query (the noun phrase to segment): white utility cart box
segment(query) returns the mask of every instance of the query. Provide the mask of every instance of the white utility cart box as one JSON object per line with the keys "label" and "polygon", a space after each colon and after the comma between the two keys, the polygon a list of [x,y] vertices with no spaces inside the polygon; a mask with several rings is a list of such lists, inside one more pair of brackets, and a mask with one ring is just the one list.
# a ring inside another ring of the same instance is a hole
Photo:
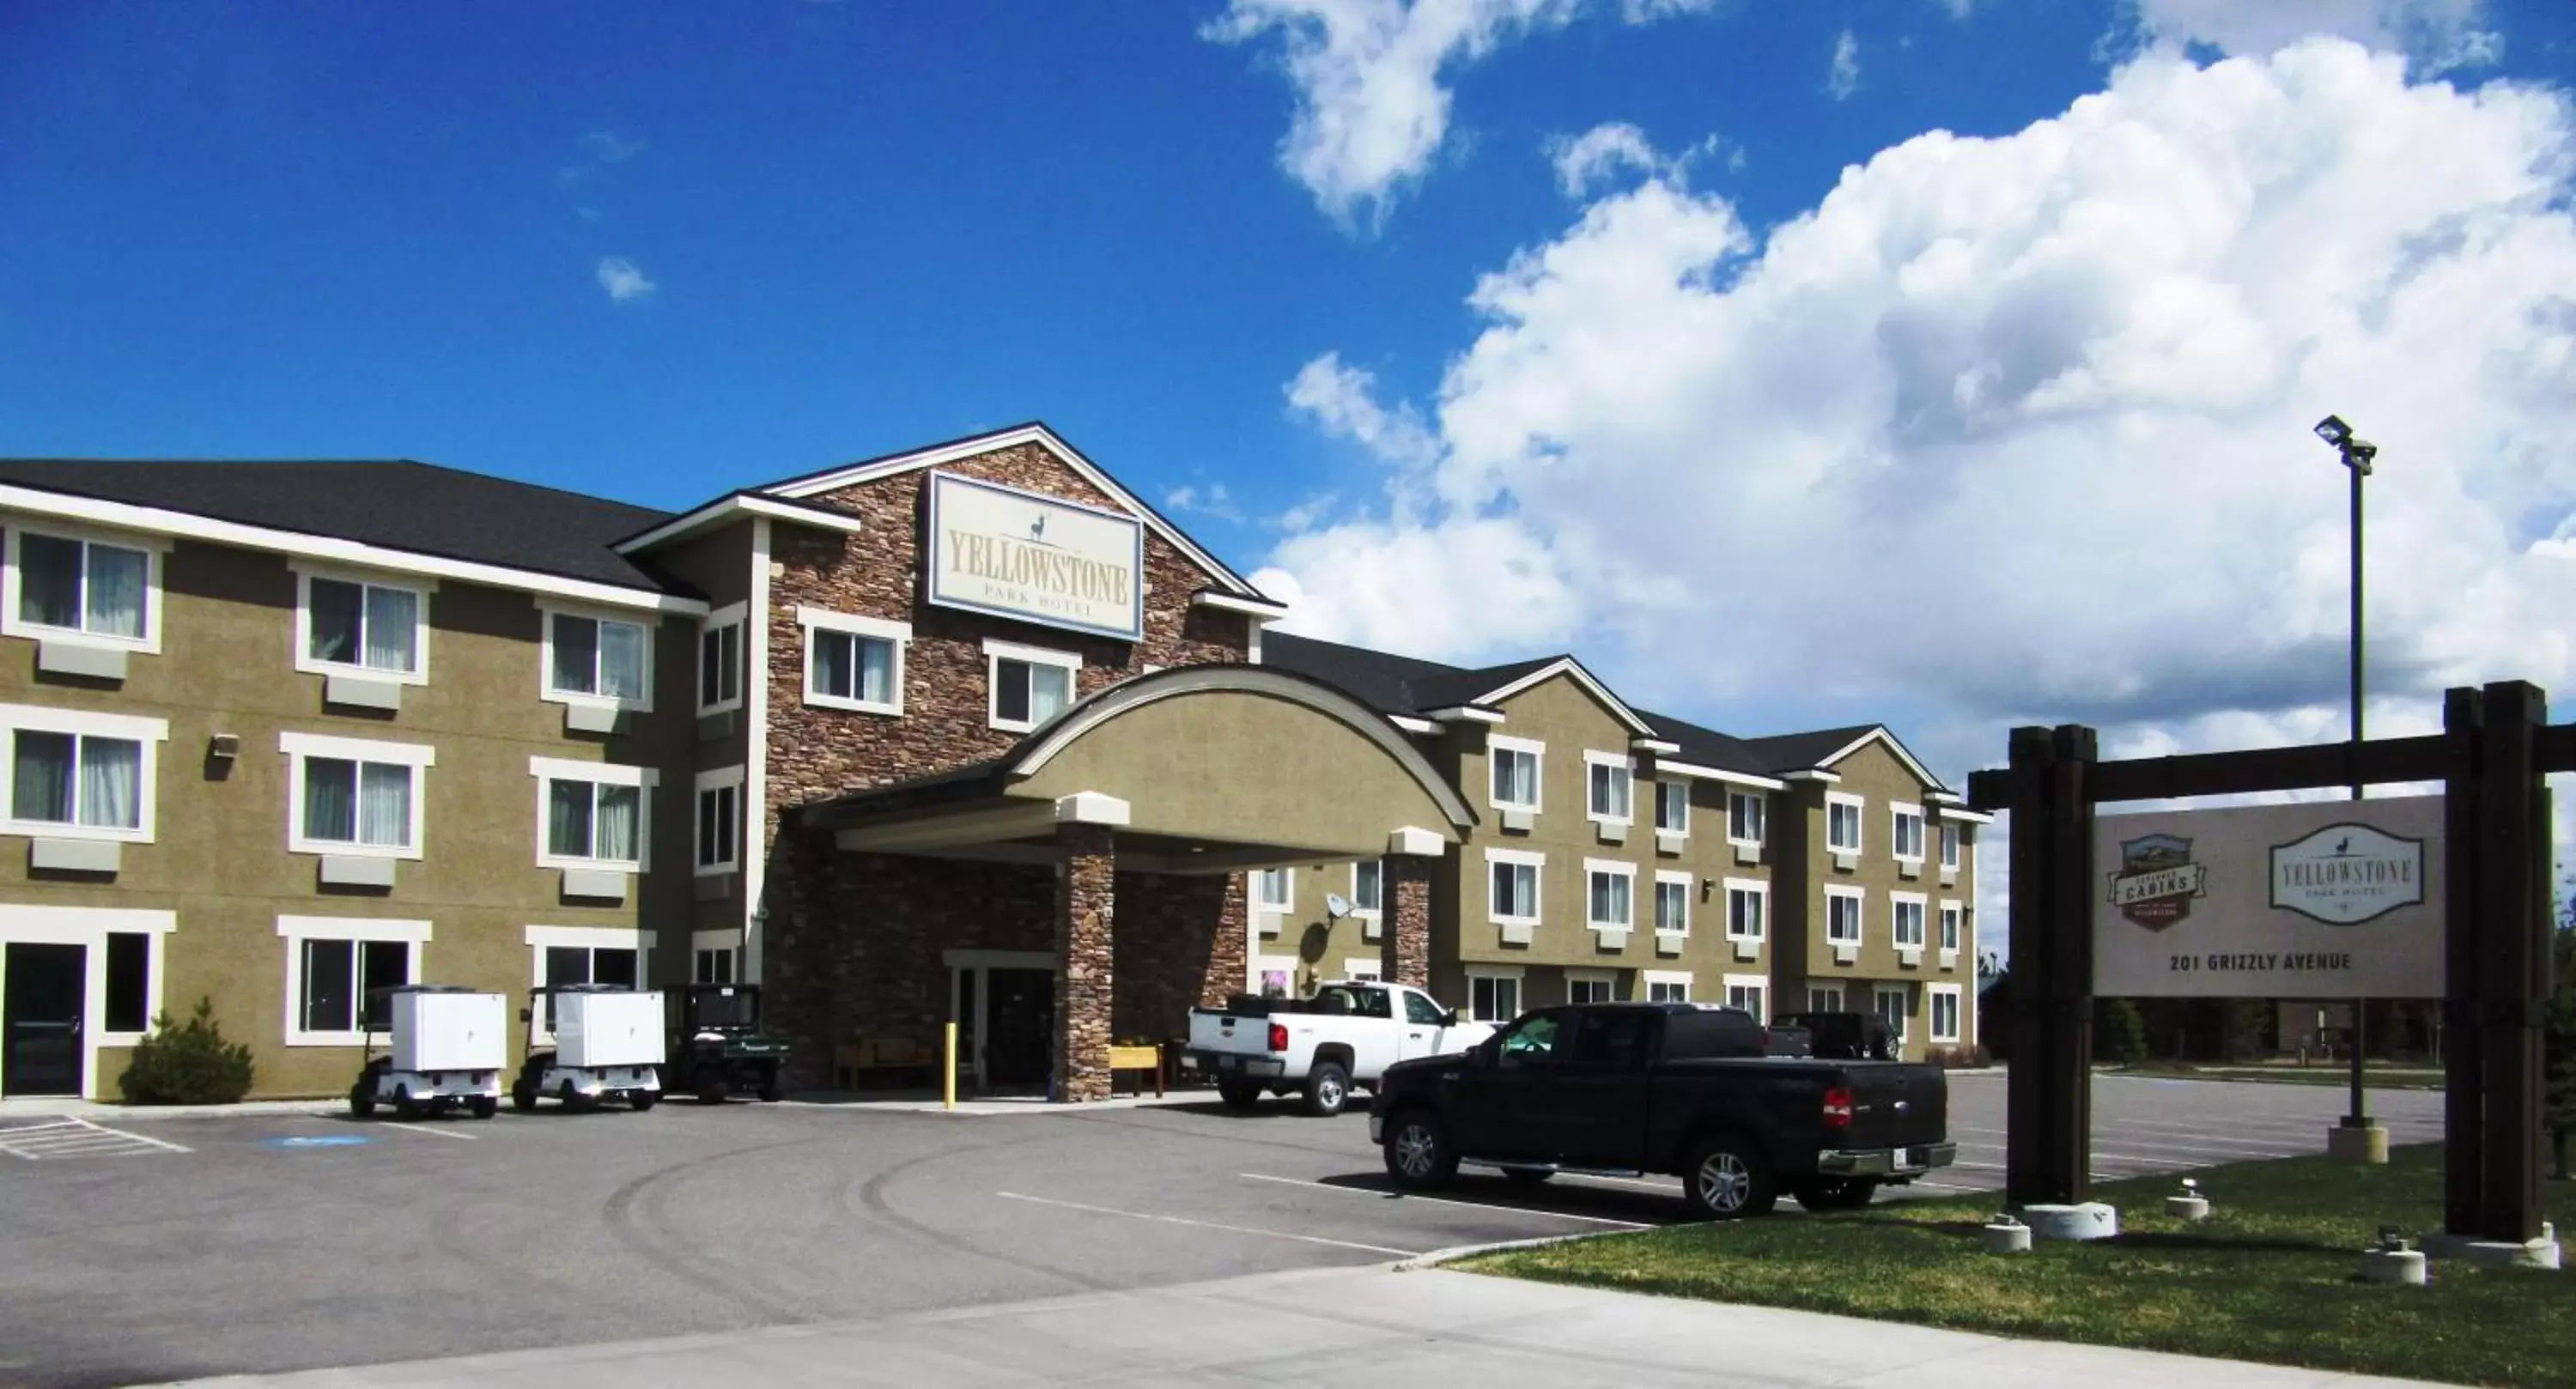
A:
{"label": "white utility cart box", "polygon": [[658,1066],[665,1060],[666,1038],[664,997],[659,991],[606,993],[566,993],[556,996],[556,1066],[580,1068]]}
{"label": "white utility cart box", "polygon": [[403,991],[391,995],[394,1072],[500,1071],[508,1060],[507,1000],[499,993]]}

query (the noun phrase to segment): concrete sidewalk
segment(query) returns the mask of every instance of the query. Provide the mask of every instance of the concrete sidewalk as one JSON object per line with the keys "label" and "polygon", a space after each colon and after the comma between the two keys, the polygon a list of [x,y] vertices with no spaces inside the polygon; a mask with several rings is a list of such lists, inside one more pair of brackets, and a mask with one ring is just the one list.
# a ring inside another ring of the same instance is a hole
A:
{"label": "concrete sidewalk", "polygon": [[0,1128],[18,1120],[35,1121],[66,1118],[77,1118],[100,1122],[128,1122],[161,1119],[339,1113],[346,1113],[349,1101],[343,1097],[296,1100],[248,1101],[230,1104],[190,1105],[135,1105],[70,1098],[29,1098],[0,1101]]}
{"label": "concrete sidewalk", "polygon": [[1171,1288],[1103,1294],[876,1320],[203,1382],[207,1384],[309,1387],[480,1386],[496,1389],[622,1389],[633,1384],[807,1386],[1243,1385],[1470,1384],[1773,1386],[1783,1389],[2054,1389],[2079,1383],[2090,1389],[2303,1389],[2390,1389],[2415,1383],[2113,1349],[2023,1341],[1796,1312],[1627,1295],[1434,1270],[1400,1272],[1382,1266],[1298,1271]]}

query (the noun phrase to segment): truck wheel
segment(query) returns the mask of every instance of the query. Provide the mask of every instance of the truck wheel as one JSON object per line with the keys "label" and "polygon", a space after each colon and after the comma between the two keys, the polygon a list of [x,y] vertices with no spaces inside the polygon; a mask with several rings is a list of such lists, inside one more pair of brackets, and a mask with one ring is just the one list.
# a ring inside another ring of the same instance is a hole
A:
{"label": "truck wheel", "polygon": [[1548,1181],[1556,1174],[1552,1171],[1547,1169],[1520,1167],[1505,1167],[1500,1172],[1508,1180],[1519,1185],[1534,1185]]}
{"label": "truck wheel", "polygon": [[1802,1183],[1792,1193],[1801,1207],[1812,1212],[1859,1209],[1870,1204],[1879,1185],[1877,1181],[1860,1178],[1821,1178]]}
{"label": "truck wheel", "polygon": [[697,1096],[700,1104],[721,1105],[727,1101],[728,1087],[722,1073],[712,1073],[700,1079],[697,1089]]}
{"label": "truck wheel", "polygon": [[511,1093],[511,1100],[514,1110],[523,1113],[533,1112],[538,1106],[538,1092],[533,1081],[523,1079],[514,1083]]}
{"label": "truck wheel", "polygon": [[1264,1094],[1263,1087],[1255,1083],[1240,1081],[1223,1081],[1218,1084],[1219,1097],[1224,1104],[1231,1109],[1248,1111],[1256,1107]]}
{"label": "truck wheel", "polygon": [[783,1099],[783,1085],[778,1072],[774,1069],[763,1073],[757,1092],[759,1099],[764,1102],[774,1103]]}
{"label": "truck wheel", "polygon": [[470,1101],[470,1113],[476,1120],[491,1119],[497,1113],[498,1105],[497,1097],[486,1095],[474,1096]]}
{"label": "truck wheel", "polygon": [[1304,1087],[1305,1109],[1308,1114],[1320,1117],[1333,1117],[1342,1112],[1349,1098],[1349,1078],[1346,1070],[1339,1063],[1324,1062],[1314,1065]]}
{"label": "truck wheel", "polygon": [[1448,1186],[1455,1176],[1459,1160],[1439,1120],[1429,1110],[1418,1108],[1404,1111],[1388,1122],[1383,1149],[1386,1168],[1398,1187],[1410,1190],[1429,1190]]}
{"label": "truck wheel", "polygon": [[401,1120],[408,1121],[417,1120],[421,1115],[421,1106],[412,1096],[408,1084],[397,1086],[393,1098],[396,1117]]}
{"label": "truck wheel", "polygon": [[575,1111],[590,1107],[574,1082],[568,1078],[559,1083],[558,1099],[567,1111]]}
{"label": "truck wheel", "polygon": [[360,1082],[352,1087],[349,1096],[350,1109],[353,1116],[361,1118],[371,1117],[376,1107],[371,1078],[362,1078]]}
{"label": "truck wheel", "polygon": [[1696,1214],[1705,1219],[1724,1220],[1768,1214],[1776,1202],[1777,1193],[1769,1164],[1752,1144],[1730,1135],[1705,1142],[1696,1149],[1684,1173],[1686,1199]]}
{"label": "truck wheel", "polygon": [[658,1093],[651,1090],[638,1089],[630,1093],[629,1099],[633,1109],[640,1112],[650,1110],[658,1101]]}

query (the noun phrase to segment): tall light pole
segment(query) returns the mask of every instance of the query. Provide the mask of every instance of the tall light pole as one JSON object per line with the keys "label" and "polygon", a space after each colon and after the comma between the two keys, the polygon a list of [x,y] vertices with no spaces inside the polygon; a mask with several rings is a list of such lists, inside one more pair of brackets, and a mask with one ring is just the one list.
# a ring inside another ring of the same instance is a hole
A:
{"label": "tall light pole", "polygon": [[[2363,482],[2371,474],[2377,447],[2357,437],[2342,418],[2331,414],[2314,427],[2315,434],[2338,450],[2350,480],[2349,690],[2351,703],[2350,730],[2353,749],[2354,781],[2349,790],[2355,802],[2365,797],[2359,771],[2364,730],[2364,651]],[[2364,999],[2352,1000],[2349,1112],[2342,1121],[2347,1128],[2368,1127],[2364,1083]]]}

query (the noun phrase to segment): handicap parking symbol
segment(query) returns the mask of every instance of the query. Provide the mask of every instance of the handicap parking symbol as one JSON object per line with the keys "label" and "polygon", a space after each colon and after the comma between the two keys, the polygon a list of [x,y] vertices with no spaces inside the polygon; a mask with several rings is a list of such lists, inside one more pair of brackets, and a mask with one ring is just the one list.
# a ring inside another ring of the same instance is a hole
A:
{"label": "handicap parking symbol", "polygon": [[290,1136],[274,1137],[264,1140],[267,1146],[280,1149],[298,1149],[355,1146],[372,1142],[369,1137],[354,1135],[324,1135],[320,1136]]}

